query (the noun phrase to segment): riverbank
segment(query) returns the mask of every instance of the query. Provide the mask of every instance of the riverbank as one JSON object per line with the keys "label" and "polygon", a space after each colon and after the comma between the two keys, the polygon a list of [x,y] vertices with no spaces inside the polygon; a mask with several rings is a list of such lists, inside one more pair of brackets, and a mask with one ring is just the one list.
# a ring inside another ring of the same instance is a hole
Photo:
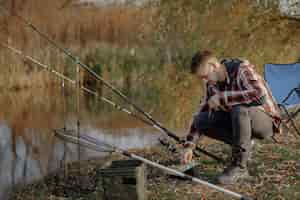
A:
{"label": "riverbank", "polygon": [[[257,198],[258,200],[297,199],[300,197],[300,173],[300,143],[295,140],[286,144],[275,144],[272,142],[257,142],[255,146],[255,150],[249,165],[251,178],[245,182],[225,187],[227,188]],[[81,175],[78,177],[78,163],[69,164],[68,176],[64,176],[62,169],[48,176],[44,180],[25,187],[20,187],[14,190],[9,200],[29,200],[33,199],[50,200],[92,200],[99,196],[99,188],[97,188],[97,170],[106,165],[112,160],[121,159],[125,159],[117,155],[100,160],[96,159],[86,161],[81,163]],[[206,199],[223,200],[225,196],[210,189],[190,182],[172,178],[156,169],[148,168],[148,184],[147,195],[150,200],[172,200],[181,199],[185,200]],[[195,175],[211,182],[215,182],[215,177],[220,174],[224,166],[217,163],[202,155],[198,161],[200,165],[196,167],[194,171]],[[165,165],[172,165],[178,162],[178,156],[170,153],[159,147],[155,147],[134,152],[147,158]],[[211,143],[206,147],[211,151],[226,158],[230,151],[229,147],[218,143]]]}

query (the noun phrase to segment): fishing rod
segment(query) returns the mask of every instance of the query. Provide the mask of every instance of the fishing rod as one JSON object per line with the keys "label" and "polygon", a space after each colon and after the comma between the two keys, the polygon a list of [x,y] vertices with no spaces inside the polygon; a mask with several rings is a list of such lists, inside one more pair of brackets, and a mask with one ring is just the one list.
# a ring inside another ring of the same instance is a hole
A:
{"label": "fishing rod", "polygon": [[112,145],[99,140],[86,134],[82,134],[78,140],[75,135],[67,135],[58,131],[54,131],[56,137],[57,137],[71,143],[78,144],[82,145],[82,147],[99,152],[104,152],[101,150],[105,150],[107,152],[114,153],[118,153],[123,155],[129,158],[140,161],[148,165],[159,169],[168,173],[190,181],[193,182],[203,185],[215,190],[223,193],[236,199],[243,200],[252,200],[252,198],[243,195],[221,187],[216,185],[200,179],[183,173],[177,170],[173,169],[152,161],[140,156]]}
{"label": "fishing rod", "polygon": [[[107,81],[105,80],[94,71],[91,69],[85,64],[81,62],[79,58],[75,56],[68,50],[59,45],[52,39],[46,34],[38,29],[33,23],[27,19],[16,13],[13,13],[14,17],[15,16],[27,26],[33,30],[35,32],[41,37],[43,38],[70,58],[74,63],[82,68],[89,73],[95,78],[101,82],[108,88],[120,97],[122,100],[131,105],[134,109],[140,113],[153,124],[152,126],[157,129],[164,133],[168,136],[176,141],[182,145],[185,141],[170,130],[168,129],[159,122],[152,117],[152,116],[137,105],[118,89],[116,88],[111,84]],[[210,153],[203,149],[198,146],[196,146],[196,151],[197,151],[206,155],[220,162],[224,163],[222,159],[215,159],[218,157]],[[6,8],[1,5],[0,4],[0,8],[2,8],[6,13],[10,14],[10,13]],[[196,152],[194,154],[197,156]]]}
{"label": "fishing rod", "polygon": [[[55,70],[47,65],[44,64],[30,56],[26,55],[21,51],[11,46],[1,43],[0,42],[0,46],[4,47],[10,50],[17,55],[31,62],[44,69],[48,72],[54,75],[58,78],[71,84],[72,85],[76,85],[76,81]],[[127,113],[128,115],[133,117],[139,120],[148,125],[153,125],[152,123],[141,117],[132,112],[127,109],[104,97],[100,96],[97,92],[90,89],[86,87],[81,85],[81,90],[86,93],[95,96],[97,100],[100,100],[110,105],[114,108],[120,111]]]}
{"label": "fishing rod", "polygon": [[[44,69],[48,72],[55,75],[56,76],[60,79],[69,83],[74,86],[76,85],[76,81],[71,79],[63,74],[46,65],[35,59],[27,55],[26,55],[21,51],[13,47],[6,44],[0,43],[0,46],[4,47],[11,51],[15,54],[31,62]],[[88,88],[81,85],[81,90],[87,94],[95,96],[97,100],[104,102],[116,109],[127,114],[132,117],[139,120],[144,123],[155,128],[156,128],[156,126],[147,120],[140,116],[134,113],[114,102],[106,98],[101,96],[96,92]],[[201,150],[206,153],[205,154],[214,159],[220,162],[225,163],[225,160],[211,153],[204,150]],[[163,144],[167,145],[162,142],[164,141],[159,141]],[[162,131],[159,129],[158,129],[158,130]]]}

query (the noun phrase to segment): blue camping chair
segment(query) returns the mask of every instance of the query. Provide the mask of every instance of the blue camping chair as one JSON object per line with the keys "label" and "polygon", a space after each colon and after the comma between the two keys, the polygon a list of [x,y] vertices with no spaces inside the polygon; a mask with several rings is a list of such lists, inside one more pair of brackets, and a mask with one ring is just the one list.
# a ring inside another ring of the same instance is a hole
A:
{"label": "blue camping chair", "polygon": [[283,110],[283,123],[285,123],[286,127],[293,127],[296,131],[298,135],[300,135],[300,131],[297,125],[295,120],[297,116],[300,112],[300,63],[293,64],[265,64],[265,79],[269,86],[271,90],[274,97],[278,103],[279,107]]}

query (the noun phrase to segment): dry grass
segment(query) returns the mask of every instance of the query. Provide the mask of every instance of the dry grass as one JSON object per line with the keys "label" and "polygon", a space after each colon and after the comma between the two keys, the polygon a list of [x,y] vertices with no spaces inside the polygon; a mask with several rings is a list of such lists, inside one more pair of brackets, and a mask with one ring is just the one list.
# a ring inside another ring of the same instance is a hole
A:
{"label": "dry grass", "polygon": [[[16,10],[29,18],[42,30],[46,32],[57,41],[70,48],[78,55],[84,57],[98,47],[99,62],[105,66],[113,65],[111,74],[105,70],[103,74],[106,79],[113,80],[120,87],[126,74],[122,68],[122,63],[127,57],[121,52],[127,52],[132,47],[137,46],[138,51],[142,56],[138,60],[136,66],[141,72],[132,75],[134,84],[140,86],[151,85],[158,90],[159,102],[153,104],[153,108],[148,109],[154,112],[159,109],[164,121],[170,121],[170,126],[182,128],[183,124],[187,125],[190,117],[199,101],[199,95],[197,91],[201,90],[199,84],[190,78],[190,76],[178,69],[178,64],[181,70],[189,65],[182,62],[174,64],[159,64],[164,58],[164,44],[152,44],[151,32],[159,36],[160,32],[156,29],[151,29],[152,25],[159,22],[153,21],[161,18],[150,18],[158,13],[140,8],[125,7],[91,8],[87,9],[71,8],[60,9],[62,2],[57,0],[46,2],[35,0],[29,0],[17,3]],[[282,18],[274,8],[263,10],[254,6],[247,1],[239,1],[233,0],[224,2],[214,1],[210,4],[204,2],[194,2],[194,11],[198,19],[192,21],[195,33],[186,35],[195,36],[183,44],[183,59],[191,55],[195,49],[211,49],[215,51],[222,57],[241,57],[246,58],[256,64],[258,71],[263,72],[263,63],[292,63],[299,60],[300,40],[300,25],[298,21]],[[27,53],[52,66],[61,71],[69,71],[65,57],[51,47],[42,39],[23,26],[14,17],[2,16],[0,20],[3,22],[2,38],[23,49]],[[17,89],[29,87],[48,87],[51,83],[52,78],[31,67],[5,51],[0,51],[0,88]],[[177,42],[175,36],[162,34],[171,40],[167,42],[176,49]],[[159,51],[150,56],[149,49],[159,49]],[[173,24],[177,30],[182,30],[177,23]],[[154,64],[157,71],[149,73]],[[138,104],[143,105],[146,101],[142,101]],[[167,34],[174,34],[170,30]],[[142,40],[139,36],[146,36]],[[119,74],[113,77],[112,73]]]}
{"label": "dry grass", "polygon": [[[138,8],[128,7],[89,8],[71,7],[61,8],[63,2],[58,0],[48,1],[28,0],[30,1],[19,1],[18,6],[11,12],[16,12],[21,15],[25,16],[41,29],[48,33],[54,39],[59,42],[67,44],[77,45],[84,47],[87,43],[92,41],[99,42],[103,41],[108,42],[127,45],[137,40],[135,36],[139,31],[139,26],[142,22],[144,16],[142,10]],[[9,38],[26,48],[30,48],[33,42],[34,47],[44,47],[45,43],[23,26],[19,22],[15,17],[7,16],[2,19],[7,26],[4,29],[8,35]]]}
{"label": "dry grass", "polygon": [[[17,13],[32,21],[39,29],[46,33],[53,39],[59,43],[72,49],[77,49],[79,54],[84,47],[85,49],[100,43],[108,43],[112,45],[125,46],[139,43],[138,38],[143,19],[145,15],[142,9],[130,7],[88,8],[73,7],[61,8],[64,2],[58,0],[50,1],[28,0],[30,1],[10,1],[15,2],[14,6],[7,2],[6,7],[13,13]],[[65,70],[65,58],[56,51],[51,48],[47,42],[23,24],[15,17],[3,13],[0,17],[1,27],[0,38],[3,43],[7,42],[21,49],[28,54],[63,71]],[[16,57],[11,55],[2,49],[0,53],[0,73],[5,77],[0,84],[0,88],[13,89],[45,86],[49,84],[48,80],[44,74],[37,73],[33,73],[30,67]]]}

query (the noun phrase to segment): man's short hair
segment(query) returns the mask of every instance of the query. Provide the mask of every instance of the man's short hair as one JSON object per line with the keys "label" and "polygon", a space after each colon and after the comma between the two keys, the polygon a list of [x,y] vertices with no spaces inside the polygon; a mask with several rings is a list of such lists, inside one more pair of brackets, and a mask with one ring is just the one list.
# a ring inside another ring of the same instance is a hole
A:
{"label": "man's short hair", "polygon": [[193,56],[190,68],[192,74],[195,74],[200,65],[207,61],[209,59],[215,55],[210,51],[206,50],[203,51],[201,51],[195,52],[197,53]]}

